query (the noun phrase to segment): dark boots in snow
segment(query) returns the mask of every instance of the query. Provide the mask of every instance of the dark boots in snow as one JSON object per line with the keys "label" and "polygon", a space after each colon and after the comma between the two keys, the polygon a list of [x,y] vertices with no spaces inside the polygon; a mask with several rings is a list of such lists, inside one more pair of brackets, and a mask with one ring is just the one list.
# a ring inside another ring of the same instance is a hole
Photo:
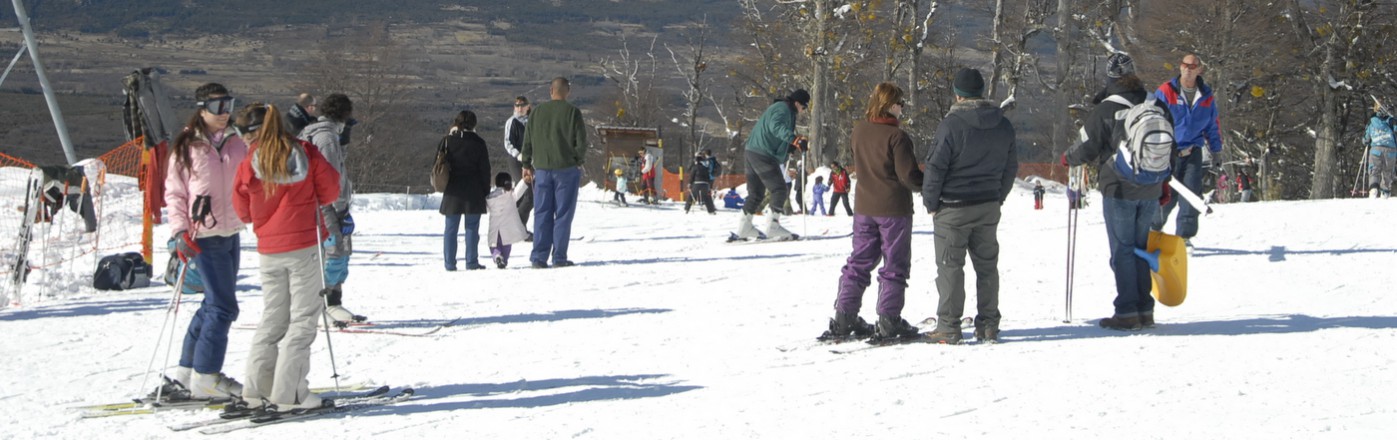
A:
{"label": "dark boots in snow", "polygon": [[835,317],[830,320],[828,330],[817,339],[824,341],[834,341],[860,339],[865,339],[873,335],[875,330],[874,325],[870,324],[865,321],[855,313],[845,313],[837,312]]}

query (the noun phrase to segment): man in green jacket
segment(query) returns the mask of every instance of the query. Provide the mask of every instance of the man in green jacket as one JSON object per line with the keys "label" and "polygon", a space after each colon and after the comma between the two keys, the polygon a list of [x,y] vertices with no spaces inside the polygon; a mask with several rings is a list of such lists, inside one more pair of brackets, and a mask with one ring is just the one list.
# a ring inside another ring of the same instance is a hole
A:
{"label": "man in green jacket", "polygon": [[795,133],[796,118],[809,108],[810,95],[806,90],[798,89],[786,97],[777,100],[767,108],[755,125],[745,145],[746,175],[748,198],[744,206],[743,214],[733,240],[758,238],[761,234],[753,225],[753,219],[769,189],[771,199],[779,202],[770,204],[769,223],[766,233],[767,239],[780,240],[790,239],[796,236],[778,223],[784,213],[782,200],[788,199],[784,167],[792,148],[804,149],[804,137]]}
{"label": "man in green jacket", "polygon": [[587,130],[580,111],[566,100],[570,92],[570,85],[567,79],[559,77],[552,81],[550,91],[551,100],[535,107],[526,125],[520,159],[525,179],[534,178],[534,240],[530,260],[533,268],[549,268],[548,259],[551,252],[553,267],[565,267],[575,265],[567,257],[571,228],[574,217],[581,173],[587,147]]}

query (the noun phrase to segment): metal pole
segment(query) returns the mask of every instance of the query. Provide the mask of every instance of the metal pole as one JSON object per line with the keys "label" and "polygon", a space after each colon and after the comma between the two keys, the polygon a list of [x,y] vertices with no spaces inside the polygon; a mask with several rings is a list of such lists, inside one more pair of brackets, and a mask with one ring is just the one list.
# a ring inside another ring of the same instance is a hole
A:
{"label": "metal pole", "polygon": [[44,68],[37,50],[37,42],[35,38],[25,9],[21,0],[11,0],[23,34],[30,57],[41,86],[68,164],[73,164],[78,161],[55,95],[46,75]]}
{"label": "metal pole", "polygon": [[19,51],[16,54],[2,75],[0,75],[0,84],[3,84],[5,80],[17,62],[26,51],[28,46],[21,46]]}

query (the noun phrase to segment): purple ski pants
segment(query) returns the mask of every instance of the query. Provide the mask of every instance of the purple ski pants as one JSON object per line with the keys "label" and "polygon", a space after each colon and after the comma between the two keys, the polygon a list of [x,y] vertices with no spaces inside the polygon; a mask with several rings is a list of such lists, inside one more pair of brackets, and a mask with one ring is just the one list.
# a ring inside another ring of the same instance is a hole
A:
{"label": "purple ski pants", "polygon": [[857,314],[861,307],[863,294],[871,282],[871,272],[882,259],[883,265],[878,274],[879,284],[879,295],[876,312],[881,316],[900,316],[905,302],[905,293],[910,275],[912,217],[878,217],[855,214],[853,223],[852,252],[841,272],[838,296],[834,305],[837,312]]}

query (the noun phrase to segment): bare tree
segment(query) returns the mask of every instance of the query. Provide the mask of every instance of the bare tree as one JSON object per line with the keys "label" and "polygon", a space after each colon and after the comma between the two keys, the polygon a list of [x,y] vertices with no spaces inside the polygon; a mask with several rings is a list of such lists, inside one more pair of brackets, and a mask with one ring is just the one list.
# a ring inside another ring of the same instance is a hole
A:
{"label": "bare tree", "polygon": [[[704,131],[699,129],[698,116],[700,108],[708,94],[708,87],[703,75],[708,68],[706,54],[709,32],[710,32],[706,15],[702,21],[689,28],[687,47],[681,49],[683,53],[682,59],[669,45],[665,45],[677,72],[684,80],[687,87],[682,94],[685,100],[684,124],[687,128],[687,140],[686,145],[696,151],[702,150]],[[688,156],[682,144],[679,157],[681,165],[687,163],[682,161]]]}

